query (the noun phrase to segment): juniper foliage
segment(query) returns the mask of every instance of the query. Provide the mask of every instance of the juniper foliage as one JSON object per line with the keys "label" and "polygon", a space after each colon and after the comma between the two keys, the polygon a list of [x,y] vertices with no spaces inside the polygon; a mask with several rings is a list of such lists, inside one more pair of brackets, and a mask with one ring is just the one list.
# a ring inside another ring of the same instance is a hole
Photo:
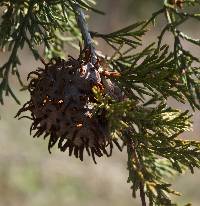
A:
{"label": "juniper foliage", "polygon": [[[122,29],[106,34],[90,31],[91,36],[96,42],[100,37],[113,49],[113,54],[110,58],[105,54],[99,58],[104,60],[105,69],[116,70],[122,75],[113,81],[127,97],[122,101],[111,100],[108,95],[102,96],[97,89],[94,92],[98,101],[97,108],[106,108],[109,121],[109,129],[113,139],[121,140],[123,148],[127,150],[127,166],[129,173],[128,182],[132,183],[131,190],[134,198],[139,193],[142,206],[164,205],[168,206],[177,204],[172,202],[170,194],[179,195],[167,181],[167,177],[184,172],[187,168],[193,173],[195,168],[200,168],[200,142],[191,140],[184,140],[180,138],[180,134],[191,129],[192,124],[191,119],[192,115],[187,111],[181,111],[168,106],[166,100],[170,97],[183,104],[188,103],[194,111],[200,110],[200,58],[184,47],[183,40],[195,46],[200,46],[200,40],[186,34],[181,29],[188,20],[200,22],[200,0],[163,0],[163,7],[154,13],[148,20],[134,23]],[[97,9],[93,0],[23,0],[1,0],[0,46],[3,51],[9,51],[9,58],[0,68],[0,101],[3,105],[4,95],[11,95],[17,103],[20,103],[13,91],[9,79],[10,74],[15,74],[23,88],[26,88],[20,77],[19,69],[21,64],[18,52],[27,45],[37,60],[43,56],[50,59],[57,56],[65,58],[64,47],[67,44],[78,49],[78,41],[95,49],[94,44],[88,45],[83,30],[88,28],[81,27],[81,22],[77,22],[77,16],[81,14],[80,11],[91,11],[104,14]],[[165,17],[165,22],[158,38],[142,50],[136,52],[136,48],[143,45],[142,37],[156,24],[157,19]],[[163,43],[165,37],[170,34],[173,36],[173,48]],[[44,54],[39,53],[39,46],[44,48]]]}

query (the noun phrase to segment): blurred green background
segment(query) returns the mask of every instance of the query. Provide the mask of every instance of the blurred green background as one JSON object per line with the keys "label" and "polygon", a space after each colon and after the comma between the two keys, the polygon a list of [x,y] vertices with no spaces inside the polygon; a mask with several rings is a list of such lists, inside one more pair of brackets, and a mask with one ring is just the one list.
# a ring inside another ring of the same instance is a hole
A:
{"label": "blurred green background", "polygon": [[[104,158],[98,159],[98,164],[95,166],[91,159],[85,155],[84,163],[54,149],[51,155],[48,153],[47,144],[43,139],[33,139],[29,134],[30,121],[26,120],[18,120],[13,118],[20,107],[8,96],[5,100],[5,106],[0,106],[0,113],[1,117],[0,124],[0,206],[66,206],[70,205],[77,206],[109,206],[113,205],[118,206],[140,205],[138,200],[132,199],[131,195],[130,184],[127,184],[126,153],[121,153],[116,150],[111,158]],[[91,30],[95,30],[101,32],[110,32],[137,20],[147,18],[161,5],[162,1],[148,0],[144,1],[140,0],[98,0],[98,8],[106,11],[106,16],[99,16],[93,13],[89,21]],[[188,202],[192,202],[194,206],[200,206],[200,193],[199,189],[200,183],[200,171],[195,170],[195,175],[188,174],[169,180],[174,184],[174,188],[185,194],[176,200],[182,205]],[[35,69],[40,63],[35,61],[27,48],[20,53],[22,61],[21,73],[24,80],[26,76],[30,71]],[[200,113],[195,113],[194,119],[195,125],[192,133],[183,134],[183,138],[197,138],[200,134],[199,121],[200,123]],[[29,97],[27,92],[18,92],[19,86],[13,77],[10,77],[23,104]],[[200,29],[191,24],[185,29],[196,36],[200,33]],[[143,41],[147,42],[156,38],[156,30],[145,37]],[[184,109],[189,107],[186,105],[177,105],[175,101],[168,102],[175,107]],[[0,57],[2,62],[6,60],[7,53],[0,53]],[[100,44],[99,47],[103,51],[110,52],[104,44]],[[194,47],[195,54],[200,56],[200,51]],[[189,49],[191,45],[186,45]],[[161,30],[158,26],[157,31]]]}

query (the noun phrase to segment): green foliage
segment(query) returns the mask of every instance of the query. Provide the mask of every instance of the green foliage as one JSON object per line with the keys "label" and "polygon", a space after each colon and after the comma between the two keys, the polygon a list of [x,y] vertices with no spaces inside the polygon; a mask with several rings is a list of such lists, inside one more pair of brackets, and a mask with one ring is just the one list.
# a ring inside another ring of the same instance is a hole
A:
{"label": "green foliage", "polygon": [[[199,11],[200,2],[193,0],[185,0],[181,6],[175,1],[169,1],[165,0],[161,9],[153,14],[149,20],[132,24],[124,28],[108,34],[103,34],[93,31],[89,32],[93,38],[101,38],[114,49],[113,56],[104,59],[108,68],[112,70],[116,70],[122,75],[113,81],[125,95],[124,100],[119,102],[108,96],[103,96],[96,90],[97,108],[106,108],[108,112],[107,116],[110,120],[110,131],[113,137],[121,140],[127,149],[129,177],[127,181],[132,183],[133,198],[137,196],[135,192],[139,191],[143,206],[147,205],[146,197],[150,206],[157,205],[178,205],[171,201],[170,194],[179,194],[170,188],[171,184],[166,181],[166,177],[181,173],[187,169],[193,173],[195,167],[200,168],[200,142],[179,139],[180,134],[186,131],[190,131],[192,125],[191,116],[188,111],[180,111],[167,106],[166,101],[170,96],[181,103],[189,103],[193,110],[200,110],[200,58],[195,56],[183,46],[183,41],[198,47],[200,46],[200,39],[195,39],[182,31],[185,22],[190,19],[200,21],[200,13],[192,12],[191,7]],[[41,58],[42,54],[38,54],[38,46],[42,45],[47,58],[58,56],[64,56],[64,43],[77,47],[77,42],[82,40],[79,26],[76,22],[76,13],[72,5],[76,2],[83,10],[90,10],[102,14],[99,10],[92,7],[93,1],[79,0],[75,1],[71,0],[43,1],[39,0],[9,1],[0,1],[0,6],[5,10],[1,16],[0,35],[0,45],[2,49],[10,51],[9,59],[0,67],[0,100],[3,104],[3,96],[10,94],[19,103],[11,88],[9,81],[10,73],[15,74],[23,87],[18,68],[21,63],[17,52],[27,44],[36,59]],[[151,24],[156,25],[156,20],[161,16],[166,19],[157,41],[138,52],[139,48],[143,43],[141,38],[151,28]],[[164,37],[170,33],[173,37],[173,48],[164,43]]]}
{"label": "green foliage", "polygon": [[[130,48],[131,49],[131,50],[138,47],[136,46],[142,45],[141,40],[141,38],[145,33],[147,31],[145,27],[144,28],[145,22],[146,21],[142,22],[135,23],[117,31],[107,34],[103,34],[92,32],[91,33],[93,37],[100,38],[104,39],[106,43],[108,43],[113,49],[118,50],[123,48],[124,46],[128,46],[129,48],[126,52],[128,52]],[[120,48],[118,49],[117,49],[117,45]]]}

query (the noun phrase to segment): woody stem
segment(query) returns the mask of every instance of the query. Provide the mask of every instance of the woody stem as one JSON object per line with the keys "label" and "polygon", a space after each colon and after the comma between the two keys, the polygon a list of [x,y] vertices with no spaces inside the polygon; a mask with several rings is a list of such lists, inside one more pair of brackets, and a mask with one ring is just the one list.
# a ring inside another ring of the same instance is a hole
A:
{"label": "woody stem", "polygon": [[85,17],[85,15],[83,11],[79,5],[79,4],[75,2],[73,4],[70,0],[70,4],[72,7],[76,16],[77,24],[82,34],[82,37],[84,42],[84,46],[85,48],[89,48],[91,49],[92,57],[92,63],[94,64],[96,61],[96,57],[95,50],[90,33],[88,27]]}

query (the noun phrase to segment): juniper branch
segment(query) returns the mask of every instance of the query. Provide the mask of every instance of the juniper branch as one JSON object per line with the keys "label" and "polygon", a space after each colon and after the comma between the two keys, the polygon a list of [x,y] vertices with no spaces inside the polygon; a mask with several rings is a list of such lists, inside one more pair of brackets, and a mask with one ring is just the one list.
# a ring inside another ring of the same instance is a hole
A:
{"label": "juniper branch", "polygon": [[[138,158],[138,154],[137,154],[135,146],[131,138],[130,139],[130,135],[129,134],[126,140],[127,142],[128,164],[129,174],[131,176],[132,171],[133,169],[133,165],[137,165],[136,166],[138,170],[138,172],[141,172],[142,174],[142,166]],[[142,180],[140,180],[139,185],[140,195],[142,206],[147,206],[146,201],[145,193],[144,188],[144,184]]]}
{"label": "juniper branch", "polygon": [[[107,95],[100,94],[100,104],[99,108],[106,108],[108,121],[110,122],[109,129],[110,133],[113,138],[121,139],[127,148],[128,158],[129,182],[132,182],[133,197],[139,190],[141,201],[143,206],[147,205],[146,199],[148,199],[150,205],[174,205],[171,200],[168,194],[178,194],[170,188],[170,184],[165,181],[164,176],[168,174],[182,173],[183,169],[189,168],[193,173],[194,167],[200,168],[200,143],[195,141],[184,141],[178,138],[181,133],[189,130],[191,126],[189,111],[181,112],[166,106],[166,98],[172,97],[182,103],[189,102],[193,109],[200,109],[200,86],[199,82],[200,76],[199,68],[192,65],[200,60],[183,47],[181,40],[185,40],[199,46],[199,39],[195,39],[187,35],[177,27],[183,24],[190,18],[200,20],[199,14],[184,12],[181,11],[181,7],[177,9],[176,1],[165,0],[163,7],[159,11],[154,13],[148,21],[144,21],[132,24],[127,27],[105,34],[95,32],[90,32],[85,18],[84,9],[89,9],[99,12],[91,7],[88,1],[83,0],[31,1],[12,2],[8,5],[6,0],[5,5],[1,1],[0,5],[8,6],[8,10],[5,14],[5,20],[1,25],[0,43],[2,47],[8,46],[11,50],[11,55],[7,63],[1,68],[0,101],[2,102],[2,92],[10,93],[15,98],[8,82],[8,77],[11,69],[20,63],[17,55],[18,49],[26,43],[37,58],[39,54],[35,46],[44,44],[49,58],[59,54],[62,49],[65,41],[71,42],[75,39],[83,40],[84,46],[91,49],[94,64],[96,60],[96,56],[92,38],[101,38],[115,50],[113,57],[108,62],[104,59],[107,65],[110,69],[118,70],[122,75],[117,80],[113,80],[125,94],[123,101],[117,101],[111,98]],[[153,42],[143,50],[134,54],[134,49],[142,44],[141,38],[147,30],[149,23],[153,22],[162,15],[165,15],[166,23],[158,38],[157,47]],[[171,52],[169,45],[162,45],[164,35],[168,32],[172,33],[174,38],[174,48]],[[194,4],[198,1],[185,1],[186,5]],[[18,4],[22,4],[20,11]],[[29,35],[24,31],[29,31]],[[80,37],[80,31],[82,35],[82,39]],[[13,20],[15,24],[11,24]],[[11,43],[7,42],[11,39]]]}

